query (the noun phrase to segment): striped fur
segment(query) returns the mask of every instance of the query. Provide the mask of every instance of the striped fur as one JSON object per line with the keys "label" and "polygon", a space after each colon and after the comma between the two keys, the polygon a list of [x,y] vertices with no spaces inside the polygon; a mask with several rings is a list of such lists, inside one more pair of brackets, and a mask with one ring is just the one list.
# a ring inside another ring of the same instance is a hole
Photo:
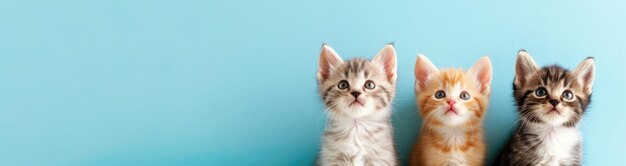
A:
{"label": "striped fur", "polygon": [[[459,69],[445,69],[440,71],[425,57],[420,55],[417,60],[415,68],[417,104],[419,108],[419,113],[423,120],[421,130],[416,142],[409,165],[421,166],[462,165],[480,166],[484,164],[485,152],[485,145],[483,137],[482,121],[487,109],[490,94],[491,72],[491,64],[487,57],[482,58],[470,69],[466,72]],[[434,97],[438,91],[445,92],[445,97],[440,98]],[[460,97],[465,91],[472,97],[464,99]]]}
{"label": "striped fur", "polygon": [[[391,111],[391,104],[395,95],[396,69],[396,59],[395,51],[392,45],[386,46],[372,61],[356,58],[345,62],[328,46],[324,44],[320,58],[320,63],[318,71],[318,87],[329,117],[327,126],[323,136],[323,144],[318,161],[318,165],[356,165],[389,166],[398,165],[390,117]],[[370,89],[365,86],[369,81],[376,86]],[[348,86],[341,88],[341,82],[346,82]]]}
{"label": "striped fur", "polygon": [[[591,89],[593,81],[594,63],[592,58],[585,59],[575,70],[571,72],[559,66],[555,65],[539,68],[529,54],[523,50],[519,52],[516,64],[516,74],[513,86],[514,94],[520,118],[520,125],[494,165],[546,165],[550,166],[557,165],[581,165],[582,155],[582,138],[577,125],[581,119],[591,99]],[[570,90],[574,96],[568,100],[564,94]],[[546,95],[538,95],[539,89],[545,89]]]}

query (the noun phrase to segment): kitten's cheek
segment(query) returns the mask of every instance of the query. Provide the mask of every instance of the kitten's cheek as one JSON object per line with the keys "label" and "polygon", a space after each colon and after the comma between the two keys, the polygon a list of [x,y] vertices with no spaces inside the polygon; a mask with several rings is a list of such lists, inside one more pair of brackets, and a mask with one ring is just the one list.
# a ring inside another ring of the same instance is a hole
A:
{"label": "kitten's cheek", "polygon": [[564,109],[563,113],[564,112],[567,117],[568,115],[568,117],[573,115],[575,110],[574,110],[570,108],[564,107],[566,108],[562,108],[563,111]]}

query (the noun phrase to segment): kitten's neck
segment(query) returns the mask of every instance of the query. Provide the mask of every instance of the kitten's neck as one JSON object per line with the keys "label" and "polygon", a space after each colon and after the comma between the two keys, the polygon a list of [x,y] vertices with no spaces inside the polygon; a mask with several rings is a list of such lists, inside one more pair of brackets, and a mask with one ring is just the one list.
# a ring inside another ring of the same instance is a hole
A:
{"label": "kitten's neck", "polygon": [[461,125],[449,126],[440,124],[438,125],[431,125],[422,131],[426,132],[430,135],[437,137],[440,137],[434,142],[438,142],[445,147],[455,149],[459,148],[461,149],[466,148],[471,145],[467,143],[474,142],[481,140],[483,135],[483,131],[479,123],[477,124],[469,125]]}
{"label": "kitten's neck", "polygon": [[456,125],[447,125],[440,122],[435,122],[425,121],[421,123],[427,123],[423,126],[428,129],[426,130],[437,131],[448,130],[448,131],[452,130],[463,131],[469,131],[473,130],[476,131],[482,129],[482,125],[481,127],[482,122],[468,122]]}
{"label": "kitten's neck", "polygon": [[341,122],[352,121],[373,122],[389,122],[390,120],[391,109],[389,108],[385,108],[377,110],[372,110],[370,114],[364,115],[360,115],[344,113],[341,111],[354,111],[352,110],[334,110],[328,114],[328,117],[329,121],[334,121]]}
{"label": "kitten's neck", "polygon": [[[468,134],[466,135],[472,136],[475,134],[481,134],[482,132],[481,126],[465,126],[461,125],[451,126],[445,126],[441,125],[443,126],[432,126],[427,129],[426,128],[427,132],[435,132],[432,134],[442,134],[446,133],[455,134],[459,133],[459,136],[465,136],[465,132],[474,133],[472,134]],[[454,136],[456,135],[452,135],[450,136]]]}
{"label": "kitten's neck", "polygon": [[578,126],[577,125],[573,126],[557,125],[554,125],[542,123],[538,123],[530,122],[523,121],[523,122],[519,127],[522,132],[550,132],[564,130],[578,130]]}

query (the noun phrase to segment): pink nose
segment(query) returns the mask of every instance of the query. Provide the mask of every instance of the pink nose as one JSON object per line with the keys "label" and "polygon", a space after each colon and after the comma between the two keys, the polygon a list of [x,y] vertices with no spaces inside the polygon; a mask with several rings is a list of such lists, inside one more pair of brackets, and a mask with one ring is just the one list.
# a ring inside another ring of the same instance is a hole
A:
{"label": "pink nose", "polygon": [[451,99],[447,101],[448,105],[451,107],[453,107],[455,105],[456,101],[452,99]]}

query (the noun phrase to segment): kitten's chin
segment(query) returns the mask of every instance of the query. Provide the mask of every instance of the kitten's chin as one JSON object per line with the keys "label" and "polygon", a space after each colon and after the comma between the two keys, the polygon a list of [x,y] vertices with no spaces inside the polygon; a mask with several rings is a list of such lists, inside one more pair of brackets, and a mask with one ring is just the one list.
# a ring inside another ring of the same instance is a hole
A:
{"label": "kitten's chin", "polygon": [[543,121],[549,125],[556,126],[562,125],[564,123],[568,120],[568,117],[563,110],[542,110],[540,114],[539,112],[539,118]]}
{"label": "kitten's chin", "polygon": [[460,114],[457,110],[457,112],[445,112],[439,116],[438,117],[439,120],[446,125],[451,126],[461,125],[467,122],[468,120],[468,119],[464,114]]}
{"label": "kitten's chin", "polygon": [[459,116],[453,116],[449,117],[444,120],[441,121],[446,125],[451,126],[455,126],[464,124],[468,121],[464,118]]}
{"label": "kitten's chin", "polygon": [[353,109],[363,109],[365,106],[364,102],[358,101],[356,100],[352,102],[347,106]]}
{"label": "kitten's chin", "polygon": [[385,113],[388,112],[383,109],[384,110],[377,110],[372,106],[365,104],[361,105],[354,103],[356,104],[346,104],[342,106],[337,109],[332,111],[333,114],[342,116],[347,117],[356,118],[360,118],[374,116],[383,116],[389,113]]}

